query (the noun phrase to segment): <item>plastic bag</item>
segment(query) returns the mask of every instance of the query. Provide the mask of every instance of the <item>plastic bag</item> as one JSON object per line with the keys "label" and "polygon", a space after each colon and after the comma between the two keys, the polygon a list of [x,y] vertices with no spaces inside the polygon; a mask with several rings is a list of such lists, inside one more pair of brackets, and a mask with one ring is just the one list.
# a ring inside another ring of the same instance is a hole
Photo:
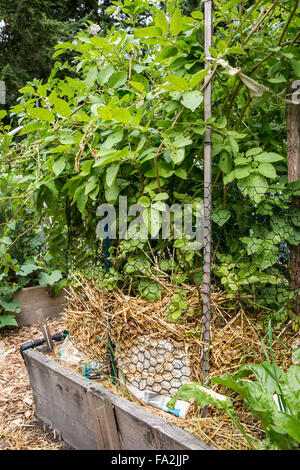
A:
{"label": "plastic bag", "polygon": [[77,367],[79,373],[87,378],[92,379],[98,379],[103,378],[109,373],[108,368],[106,364],[90,360],[87,355],[78,350],[73,344],[68,335],[64,341],[58,354],[58,361],[66,364],[73,367]]}

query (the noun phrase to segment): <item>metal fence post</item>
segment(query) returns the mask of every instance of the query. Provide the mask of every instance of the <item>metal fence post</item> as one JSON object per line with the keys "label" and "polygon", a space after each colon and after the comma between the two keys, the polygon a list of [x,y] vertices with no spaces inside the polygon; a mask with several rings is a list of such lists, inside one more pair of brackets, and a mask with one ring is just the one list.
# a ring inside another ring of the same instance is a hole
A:
{"label": "metal fence post", "polygon": [[[204,261],[203,272],[203,328],[203,380],[204,382],[209,372],[209,356],[210,334],[211,304],[211,202],[212,198],[211,183],[211,165],[212,143],[212,133],[210,127],[206,127],[204,138],[204,225],[203,236],[204,240],[203,247]],[[213,4],[212,0],[206,0],[204,9],[205,37],[205,57],[208,62],[211,56],[210,49],[212,45],[213,25],[212,13],[213,8]],[[211,72],[205,77],[204,106],[204,120],[205,122],[212,116],[211,79]],[[210,63],[206,62],[206,68],[210,68]]]}

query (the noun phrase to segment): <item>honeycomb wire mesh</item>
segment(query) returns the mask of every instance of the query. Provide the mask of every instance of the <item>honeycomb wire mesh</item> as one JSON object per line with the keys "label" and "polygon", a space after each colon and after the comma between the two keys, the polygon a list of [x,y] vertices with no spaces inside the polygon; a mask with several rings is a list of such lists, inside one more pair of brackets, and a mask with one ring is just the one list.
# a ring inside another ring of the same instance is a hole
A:
{"label": "honeycomb wire mesh", "polygon": [[160,338],[154,338],[150,336],[139,336],[132,347],[123,352],[118,361],[118,365],[127,382],[136,387],[141,391],[145,390],[164,395],[174,395],[182,385],[190,381],[191,373],[191,369],[188,365],[186,355],[184,350],[177,347],[170,341]]}
{"label": "honeycomb wire mesh", "polygon": [[[212,216],[212,232],[211,285],[223,287],[228,292],[241,300],[252,309],[264,308],[268,311],[277,311],[279,306],[283,306],[299,315],[300,261],[300,196],[294,195],[298,191],[288,191],[279,187],[249,187],[231,188],[212,186],[212,197],[213,201]],[[233,201],[227,202],[233,196]]]}
{"label": "honeycomb wire mesh", "polygon": [[[235,185],[214,184],[210,186],[212,205],[211,214],[208,214],[207,230],[202,249],[197,254],[197,279],[192,275],[181,283],[197,284],[198,291],[198,309],[202,308],[203,302],[202,338],[206,339],[206,346],[209,350],[210,330],[210,307],[212,290],[224,291],[228,298],[239,299],[252,315],[263,313],[278,321],[288,318],[299,325],[300,303],[299,293],[300,283],[300,192],[283,189],[282,187],[255,187],[243,186],[242,181]],[[166,330],[162,327],[160,337],[154,338],[140,331],[135,323],[132,327],[135,339],[130,349],[120,344],[117,365],[129,382],[140,390],[148,389],[158,393],[175,393],[182,384],[188,382],[192,374],[193,364],[188,363],[184,350],[177,347],[165,337]],[[129,240],[130,249],[126,246],[127,240],[115,241],[111,243],[123,254],[124,262],[121,269],[117,271],[113,256],[110,260],[110,269],[104,269],[107,264],[107,250],[98,250],[96,259],[92,253],[87,263],[81,262],[79,270],[85,269],[100,287],[104,284],[98,282],[104,271],[111,282],[104,285],[107,290],[122,288],[134,295],[141,296],[151,303],[174,283],[172,277],[172,264],[174,257],[174,250],[168,248],[158,253],[160,260],[165,262],[165,269],[154,263],[148,263],[147,256],[138,264],[136,256],[150,247],[151,252],[155,251],[158,241],[147,240],[146,245],[141,240]],[[181,315],[176,318],[177,312],[194,314],[187,300],[181,292],[178,298],[166,312],[166,321],[173,323],[180,322]],[[184,247],[180,250],[181,256],[181,271],[190,272],[189,260],[184,264]],[[199,195],[203,194],[203,186],[199,185]],[[209,252],[210,256],[205,259],[203,254]],[[115,344],[111,344],[107,347],[115,349]],[[208,277],[202,273],[209,273]]]}

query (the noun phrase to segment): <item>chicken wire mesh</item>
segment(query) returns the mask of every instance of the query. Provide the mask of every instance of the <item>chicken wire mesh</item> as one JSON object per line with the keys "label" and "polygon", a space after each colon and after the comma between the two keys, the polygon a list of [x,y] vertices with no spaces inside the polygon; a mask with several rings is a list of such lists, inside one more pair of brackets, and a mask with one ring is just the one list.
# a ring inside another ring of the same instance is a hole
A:
{"label": "chicken wire mesh", "polygon": [[212,212],[212,285],[225,288],[229,295],[238,297],[246,303],[251,308],[265,308],[270,310],[277,311],[279,306],[285,305],[289,308],[299,312],[299,301],[297,292],[300,287],[300,223],[299,196],[295,195],[296,191],[287,191],[277,187],[273,188],[259,187],[221,188],[212,186],[213,207]]}
{"label": "chicken wire mesh", "polygon": [[[68,256],[70,271],[81,272],[85,278],[93,280],[98,287],[110,291],[120,289],[133,295],[140,296],[151,303],[160,297],[168,286],[176,286],[175,295],[166,312],[166,321],[175,324],[181,321],[185,314],[193,315],[195,310],[200,311],[204,300],[208,312],[212,290],[224,292],[228,299],[239,299],[250,314],[263,313],[278,322],[288,319],[299,325],[300,251],[300,192],[296,190],[287,190],[280,187],[250,187],[240,184],[234,185],[215,184],[210,186],[212,205],[212,211],[210,216],[211,230],[203,241],[202,249],[192,252],[185,249],[185,243],[178,248],[172,239],[162,243],[159,239],[138,240],[98,240],[85,247],[84,257],[78,247],[87,242],[82,237],[69,238]],[[141,390],[147,389],[160,393],[173,392],[191,377],[190,364],[185,361],[184,352],[164,339],[164,329],[151,347],[150,338],[132,326],[136,339],[131,349],[119,347],[118,364],[128,381]],[[187,301],[185,286],[196,285],[198,292],[198,306],[192,305]],[[209,337],[209,317],[203,315],[202,335]],[[210,250],[209,264],[204,259],[203,252]],[[209,286],[205,285],[205,271],[210,273]],[[200,198],[203,193],[203,184],[197,190]],[[115,351],[115,345],[109,342],[108,348]],[[177,359],[181,365],[178,369],[174,366]]]}
{"label": "chicken wire mesh", "polygon": [[125,350],[121,347],[122,353],[118,360],[118,365],[126,379],[127,382],[136,387],[141,391],[146,390],[165,395],[175,394],[182,385],[189,382],[191,377],[191,369],[188,364],[185,351],[175,346],[173,343],[162,338],[154,338],[151,336],[138,336],[133,346]]}

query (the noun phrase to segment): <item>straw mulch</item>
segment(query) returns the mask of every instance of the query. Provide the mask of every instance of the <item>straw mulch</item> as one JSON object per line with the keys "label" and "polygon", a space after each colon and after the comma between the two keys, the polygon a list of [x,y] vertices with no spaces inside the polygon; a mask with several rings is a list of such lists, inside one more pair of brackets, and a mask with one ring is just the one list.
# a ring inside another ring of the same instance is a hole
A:
{"label": "straw mulch", "polygon": [[111,313],[111,304],[112,294],[108,292],[101,292],[91,284],[83,280],[81,287],[80,295],[69,286],[67,293],[69,300],[68,307],[66,311],[62,313],[65,323],[65,327],[68,331],[72,342],[78,350],[83,352],[92,360],[97,360],[104,364],[108,359],[108,342],[109,320]]}
{"label": "straw mulch", "polygon": [[[72,448],[61,440],[59,435],[38,420],[34,416],[34,408],[33,399],[26,369],[19,350],[24,343],[43,337],[38,323],[33,325],[19,328],[13,327],[8,327],[0,329],[0,450],[57,450],[62,449],[67,450]],[[48,321],[48,325],[53,332],[58,332],[62,331],[63,323],[62,319],[52,319]]]}
{"label": "straw mulch", "polygon": [[[201,382],[201,353],[202,349],[201,334],[201,303],[197,289],[191,286],[182,286],[187,292],[186,298],[190,307],[194,307],[194,315],[183,314],[181,323],[171,323],[166,321],[168,307],[175,294],[175,288],[166,283],[160,299],[151,303],[139,297],[134,297],[118,290],[108,293],[99,291],[93,283],[82,280],[80,292],[70,289],[68,306],[63,314],[65,324],[75,345],[92,359],[101,361],[107,352],[108,342],[108,332],[112,341],[116,346],[116,355],[124,357],[133,345],[137,344],[140,336],[166,339],[185,351],[188,363],[192,371],[191,379]],[[228,299],[222,292],[214,291],[212,295],[211,348],[210,378],[225,373],[236,373],[243,363],[258,363],[266,359],[261,341],[265,335],[257,325],[257,320],[246,314],[239,300]],[[192,406],[187,418],[183,420],[144,404],[132,396],[132,400],[178,426],[182,427],[207,443],[220,449],[237,450],[249,449],[247,442],[229,418],[222,411],[211,408],[209,416],[202,419],[196,403]],[[291,345],[299,335],[292,332],[288,325],[273,337],[273,347],[276,357],[276,363],[286,370],[291,364]],[[235,409],[247,433],[256,438],[263,438],[264,434],[259,422],[242,406],[242,400],[233,392],[215,384],[213,390],[226,394],[234,399]],[[120,382],[118,389],[106,381],[106,386],[128,398],[128,392]]]}

